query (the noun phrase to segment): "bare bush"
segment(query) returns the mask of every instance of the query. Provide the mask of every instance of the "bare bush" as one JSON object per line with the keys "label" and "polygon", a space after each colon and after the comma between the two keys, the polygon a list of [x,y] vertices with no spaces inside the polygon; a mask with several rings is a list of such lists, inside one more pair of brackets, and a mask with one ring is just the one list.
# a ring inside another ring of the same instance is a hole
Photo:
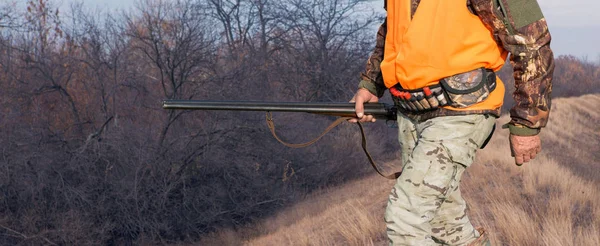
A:
{"label": "bare bush", "polygon": [[[96,245],[101,244],[151,244],[190,243],[222,228],[243,229],[247,224],[268,216],[302,198],[309,192],[352,180],[372,172],[358,145],[360,139],[355,125],[343,125],[309,148],[299,150],[283,147],[268,134],[262,113],[167,111],[160,108],[163,99],[318,101],[346,101],[351,97],[373,43],[370,25],[377,19],[362,1],[181,0],[173,1],[142,0],[131,11],[111,12],[87,10],[83,4],[72,4],[67,13],[59,13],[56,0],[30,0],[22,11],[11,5],[0,6],[0,82],[3,86],[0,97],[0,244]],[[277,131],[288,141],[300,142],[323,129],[334,118],[299,114],[276,114]],[[398,157],[394,131],[381,124],[366,127],[372,152],[380,162]],[[598,76],[597,67],[566,57],[557,66],[582,68],[558,77],[558,82]],[[356,220],[366,221],[372,215],[366,214]],[[353,221],[351,217],[338,217],[338,221]],[[366,228],[358,227],[344,234],[351,234]],[[364,238],[353,238],[353,242],[370,242]]]}

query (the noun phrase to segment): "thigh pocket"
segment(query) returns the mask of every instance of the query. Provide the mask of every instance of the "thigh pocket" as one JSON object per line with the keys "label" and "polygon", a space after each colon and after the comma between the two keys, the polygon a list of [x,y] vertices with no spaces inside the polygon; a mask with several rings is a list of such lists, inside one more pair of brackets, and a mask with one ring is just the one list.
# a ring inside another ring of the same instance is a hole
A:
{"label": "thigh pocket", "polygon": [[461,144],[447,143],[443,143],[444,147],[448,150],[450,160],[455,163],[468,167],[473,163],[476,153],[476,152],[480,145],[474,140],[472,141],[468,141]]}
{"label": "thigh pocket", "polygon": [[485,142],[493,128],[495,121],[495,117],[480,115],[455,116],[455,121],[447,126],[455,130],[452,132],[447,134],[447,138],[443,139],[440,143],[446,150],[451,161],[462,165],[466,167],[470,166],[473,162],[477,151]]}
{"label": "thigh pocket", "polygon": [[450,156],[445,148],[440,147],[440,152],[435,155],[436,160],[432,160],[431,164],[421,183],[421,187],[419,187],[419,194],[423,196],[434,196],[438,198],[445,198],[452,188],[452,184],[455,179],[458,172],[458,166],[452,161]]}

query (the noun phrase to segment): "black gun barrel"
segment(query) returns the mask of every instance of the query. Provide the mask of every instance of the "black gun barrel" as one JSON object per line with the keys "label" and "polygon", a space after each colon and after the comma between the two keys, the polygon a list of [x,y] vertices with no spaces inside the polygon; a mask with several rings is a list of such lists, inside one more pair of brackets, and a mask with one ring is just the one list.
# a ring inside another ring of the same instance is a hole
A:
{"label": "black gun barrel", "polygon": [[[355,103],[326,102],[275,102],[253,101],[221,101],[199,100],[165,100],[163,104],[164,109],[206,110],[222,110],[245,111],[260,111],[283,112],[301,112],[330,115],[345,117],[355,117]],[[397,108],[391,105],[383,103],[364,103],[365,113],[371,115],[377,118],[396,120],[396,116]]]}

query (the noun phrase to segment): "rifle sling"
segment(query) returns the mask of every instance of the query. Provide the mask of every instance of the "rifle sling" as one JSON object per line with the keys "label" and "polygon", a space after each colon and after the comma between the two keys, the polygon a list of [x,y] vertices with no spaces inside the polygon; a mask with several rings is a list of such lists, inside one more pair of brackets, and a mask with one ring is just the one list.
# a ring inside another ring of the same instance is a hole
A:
{"label": "rifle sling", "polygon": [[[266,118],[267,126],[276,140],[282,144],[288,147],[295,148],[303,148],[309,146],[313,144],[319,140],[330,131],[337,126],[342,123],[351,118],[349,117],[341,117],[329,125],[320,135],[313,139],[309,141],[304,143],[296,144],[288,143],[284,141],[277,135],[275,130],[275,126],[271,112],[266,112]],[[362,140],[361,143],[362,148],[374,170],[381,176],[388,179],[395,179],[400,176],[401,172],[398,172],[387,175],[384,174],[379,170],[367,148],[366,136],[364,132],[364,128],[360,122],[356,122],[360,130]]]}

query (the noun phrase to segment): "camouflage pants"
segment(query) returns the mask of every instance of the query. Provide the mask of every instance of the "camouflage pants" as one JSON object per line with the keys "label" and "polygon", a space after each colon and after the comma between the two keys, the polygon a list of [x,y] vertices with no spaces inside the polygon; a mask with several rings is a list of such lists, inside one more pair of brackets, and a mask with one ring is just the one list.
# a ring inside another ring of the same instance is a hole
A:
{"label": "camouflage pants", "polygon": [[479,233],[470,222],[466,214],[467,208],[465,200],[461,196],[459,185],[461,177],[466,168],[473,162],[476,152],[484,142],[492,130],[496,117],[481,115],[449,116],[433,118],[421,123],[414,122],[400,114],[398,118],[399,138],[402,148],[402,156],[403,172],[397,180],[395,185],[390,194],[385,215],[388,237],[391,245],[465,245],[479,237]]}

